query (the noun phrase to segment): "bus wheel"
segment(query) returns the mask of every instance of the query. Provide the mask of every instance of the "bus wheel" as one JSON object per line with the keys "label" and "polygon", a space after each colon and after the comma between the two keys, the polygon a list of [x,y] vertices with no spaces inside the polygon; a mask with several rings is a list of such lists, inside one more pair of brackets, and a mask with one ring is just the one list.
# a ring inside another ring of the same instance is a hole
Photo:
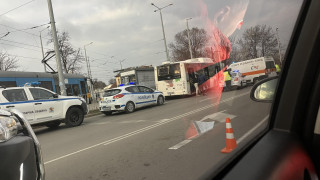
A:
{"label": "bus wheel", "polygon": [[164,97],[163,96],[159,96],[157,100],[157,105],[163,105],[164,103]]}
{"label": "bus wheel", "polygon": [[133,102],[129,101],[129,103],[128,101],[125,107],[126,114],[127,113],[131,113],[135,110],[135,106]]}
{"label": "bus wheel", "polygon": [[59,121],[54,121],[46,123],[45,125],[50,128],[55,128],[59,127],[59,126],[61,123],[61,121],[57,120]]}
{"label": "bus wheel", "polygon": [[68,127],[73,127],[81,125],[84,119],[84,114],[82,110],[76,107],[72,107],[74,108],[70,108],[67,112],[66,116],[65,123],[67,126]]}

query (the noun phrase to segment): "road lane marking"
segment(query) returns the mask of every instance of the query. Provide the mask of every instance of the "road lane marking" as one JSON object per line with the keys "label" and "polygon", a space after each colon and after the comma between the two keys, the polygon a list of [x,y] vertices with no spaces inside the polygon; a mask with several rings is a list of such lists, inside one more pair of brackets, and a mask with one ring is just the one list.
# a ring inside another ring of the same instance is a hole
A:
{"label": "road lane marking", "polygon": [[237,116],[230,114],[224,112],[227,110],[223,110],[223,111],[218,112],[208,115],[204,117],[200,120],[201,122],[208,119],[214,120],[220,122],[225,122],[225,119],[228,118],[232,119],[236,117],[237,117]]}
{"label": "road lane marking", "polygon": [[[238,144],[248,137],[253,132],[260,127],[263,123],[267,121],[269,117],[269,115],[267,115],[264,119],[251,129],[236,141],[237,143]],[[174,146],[173,146],[168,149],[176,150],[190,142],[195,138],[197,137],[197,138],[204,134],[210,130],[212,129],[210,129],[202,133],[197,134],[191,137],[190,138],[179,143]],[[228,134],[227,135],[228,137]],[[188,142],[185,142],[186,141]]]}
{"label": "road lane marking", "polygon": [[135,123],[144,122],[147,120],[131,120],[127,121],[122,121],[118,123],[125,123],[123,124],[130,123]]}
{"label": "road lane marking", "polygon": [[88,147],[59,157],[52,160],[48,161],[44,163],[45,165],[65,158],[79,153],[96,147],[102,145],[108,145],[115,142],[122,140],[141,133],[146,131],[168,123],[182,118],[195,113],[199,112],[218,105],[235,99],[241,97],[250,93],[251,92],[245,92],[247,93],[239,94],[239,95],[228,98],[219,102],[214,103],[203,107],[175,117],[168,119],[164,119],[164,120],[153,125],[148,126],[140,129],[123,135],[106,141],[93,145]]}
{"label": "road lane marking", "polygon": [[253,132],[257,129],[265,122],[269,119],[269,115],[267,115],[264,119],[255,126],[242,136],[236,141],[237,143],[238,144],[248,137]]}
{"label": "road lane marking", "polygon": [[187,144],[193,140],[185,140],[181,142],[169,148],[169,149],[176,150]]}
{"label": "road lane marking", "polygon": [[103,122],[99,123],[86,123],[86,125],[99,125],[110,124],[112,122]]}

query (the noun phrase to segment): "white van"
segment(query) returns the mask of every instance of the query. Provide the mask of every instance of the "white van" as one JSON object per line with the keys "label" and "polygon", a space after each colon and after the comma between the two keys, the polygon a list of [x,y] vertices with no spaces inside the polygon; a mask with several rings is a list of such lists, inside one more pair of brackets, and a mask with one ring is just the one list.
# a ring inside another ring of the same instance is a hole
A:
{"label": "white van", "polygon": [[267,77],[276,75],[276,68],[274,60],[272,57],[259,57],[261,58],[252,59],[234,63],[228,66],[228,69],[231,69],[231,71],[237,71],[241,73],[244,77],[247,83],[255,83],[255,82]]}

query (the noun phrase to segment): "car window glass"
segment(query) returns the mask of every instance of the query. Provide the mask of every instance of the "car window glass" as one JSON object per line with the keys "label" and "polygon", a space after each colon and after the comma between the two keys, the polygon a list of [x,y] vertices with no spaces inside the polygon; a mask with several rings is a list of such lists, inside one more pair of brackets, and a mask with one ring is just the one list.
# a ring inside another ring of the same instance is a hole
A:
{"label": "car window glass", "polygon": [[5,98],[10,102],[22,101],[26,101],[28,100],[25,92],[24,89],[14,89],[10,90],[4,90],[2,93]]}
{"label": "car window glass", "polygon": [[29,88],[30,91],[34,99],[34,100],[47,99],[53,99],[54,97],[53,98],[53,93],[50,92],[43,89],[35,88]]}
{"label": "car window glass", "polygon": [[139,92],[139,91],[138,87],[134,86],[130,86],[132,87],[127,87],[126,90],[130,92]]}
{"label": "car window glass", "polygon": [[103,95],[103,97],[106,97],[113,96],[121,92],[121,90],[119,89],[113,89],[111,90],[105,91]]}
{"label": "car window glass", "polygon": [[138,87],[140,92],[153,92],[153,90],[149,88],[142,86],[140,86]]}

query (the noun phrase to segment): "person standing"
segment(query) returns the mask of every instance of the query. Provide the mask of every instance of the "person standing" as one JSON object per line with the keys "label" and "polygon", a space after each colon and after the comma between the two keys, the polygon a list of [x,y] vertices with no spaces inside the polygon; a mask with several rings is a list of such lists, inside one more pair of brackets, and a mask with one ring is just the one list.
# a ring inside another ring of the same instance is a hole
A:
{"label": "person standing", "polygon": [[195,73],[194,78],[195,76],[194,85],[196,93],[196,96],[199,96],[199,78],[197,73]]}
{"label": "person standing", "polygon": [[226,87],[225,88],[226,90],[230,90],[231,88],[231,77],[230,73],[231,69],[226,69],[228,70],[225,70],[224,74],[224,78]]}

